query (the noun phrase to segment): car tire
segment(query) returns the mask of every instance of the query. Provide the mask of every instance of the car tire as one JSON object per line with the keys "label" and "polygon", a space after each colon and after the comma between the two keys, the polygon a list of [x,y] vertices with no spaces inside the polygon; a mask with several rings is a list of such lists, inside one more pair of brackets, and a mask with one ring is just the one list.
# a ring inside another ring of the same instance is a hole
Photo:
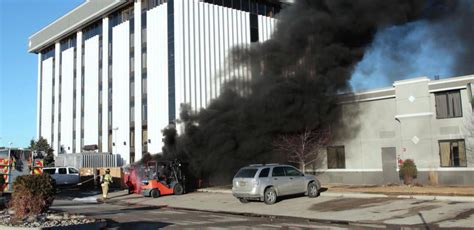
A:
{"label": "car tire", "polygon": [[319,195],[319,190],[317,184],[315,182],[311,182],[308,184],[307,191],[308,197],[313,198],[318,197]]}
{"label": "car tire", "polygon": [[238,198],[240,202],[244,204],[249,203],[249,200],[248,200],[244,198]]}
{"label": "car tire", "polygon": [[270,188],[265,189],[264,196],[264,200],[265,204],[270,205],[274,204],[277,200],[277,195],[276,190],[272,187],[268,187]]}
{"label": "car tire", "polygon": [[178,183],[178,184],[175,185],[173,189],[174,194],[176,195],[180,195],[184,194],[184,189],[182,185]]}
{"label": "car tire", "polygon": [[161,195],[160,194],[159,190],[155,189],[152,189],[150,192],[150,196],[153,198],[157,198]]}

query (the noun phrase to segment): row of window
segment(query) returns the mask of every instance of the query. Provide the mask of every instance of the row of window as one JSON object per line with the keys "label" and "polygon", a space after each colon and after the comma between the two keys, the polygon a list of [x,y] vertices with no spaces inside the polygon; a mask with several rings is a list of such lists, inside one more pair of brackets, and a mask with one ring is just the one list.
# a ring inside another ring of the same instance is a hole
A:
{"label": "row of window", "polygon": [[[283,166],[273,167],[272,174],[271,172],[272,177],[282,177],[286,176],[293,177],[301,176],[305,175],[293,167]],[[259,169],[253,168],[248,168],[240,170],[235,177],[238,178],[253,178],[258,170]],[[270,172],[270,168],[265,168],[260,171],[258,178],[264,178],[268,177]]]}
{"label": "row of window", "polygon": [[261,0],[201,0],[204,2],[221,6],[252,13],[253,14],[257,14],[269,17],[273,17],[280,12],[281,6],[278,4],[269,3],[269,2]]}
{"label": "row of window", "polygon": [[[467,167],[466,149],[464,140],[439,140],[440,167]],[[327,148],[327,169],[342,169],[346,168],[345,163],[345,150],[344,146],[332,146]]]}

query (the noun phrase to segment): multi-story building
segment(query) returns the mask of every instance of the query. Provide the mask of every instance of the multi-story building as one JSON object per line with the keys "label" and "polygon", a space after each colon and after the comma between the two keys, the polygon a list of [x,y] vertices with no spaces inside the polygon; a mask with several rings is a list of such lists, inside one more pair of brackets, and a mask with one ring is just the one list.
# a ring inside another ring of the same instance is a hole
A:
{"label": "multi-story building", "polygon": [[127,163],[140,159],[144,152],[159,153],[162,146],[162,129],[176,120],[182,102],[189,104],[196,110],[207,106],[211,100],[219,95],[221,84],[236,76],[250,78],[249,71],[243,68],[237,68],[226,58],[233,46],[247,46],[253,42],[262,42],[269,38],[275,26],[274,15],[279,14],[282,2],[269,0],[139,0],[132,1],[106,0],[89,0],[34,34],[29,39],[29,52],[38,54],[38,90],[37,135],[47,139],[54,149],[56,154],[81,152],[85,146],[96,146],[99,152],[111,152],[120,154]]}
{"label": "multi-story building", "polygon": [[400,160],[413,159],[418,169],[418,181],[424,183],[430,182],[444,184],[474,184],[474,76],[470,75],[439,80],[431,80],[425,77],[399,81],[394,82],[393,87],[372,90],[355,94],[341,98],[342,116],[343,125],[335,130],[335,138],[332,144],[322,154],[322,162],[314,167],[316,171],[323,172],[319,178],[324,182],[351,184],[372,184],[399,183],[398,169]]}

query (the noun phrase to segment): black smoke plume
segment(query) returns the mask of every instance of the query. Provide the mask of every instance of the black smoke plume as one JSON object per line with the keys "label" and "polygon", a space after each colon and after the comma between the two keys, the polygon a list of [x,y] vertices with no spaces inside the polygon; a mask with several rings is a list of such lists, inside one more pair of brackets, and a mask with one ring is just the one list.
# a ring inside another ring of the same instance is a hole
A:
{"label": "black smoke plume", "polygon": [[231,177],[241,166],[251,163],[287,162],[286,156],[273,151],[272,142],[278,135],[302,132],[305,128],[318,129],[330,127],[338,121],[342,113],[337,104],[337,94],[351,91],[349,81],[355,65],[362,59],[367,48],[372,42],[377,31],[392,25],[400,25],[425,18],[436,17],[437,12],[429,9],[431,1],[425,0],[296,0],[294,4],[285,7],[277,17],[279,22],[271,40],[261,43],[253,43],[250,48],[242,47],[235,49],[232,56],[232,62],[249,69],[253,75],[250,81],[246,81],[237,75],[236,80],[226,83],[222,94],[207,107],[196,114],[187,104],[182,107],[181,120],[185,128],[184,134],[178,136],[173,127],[164,130],[165,140],[164,154],[177,156],[188,161],[195,175],[215,183],[229,183]]}

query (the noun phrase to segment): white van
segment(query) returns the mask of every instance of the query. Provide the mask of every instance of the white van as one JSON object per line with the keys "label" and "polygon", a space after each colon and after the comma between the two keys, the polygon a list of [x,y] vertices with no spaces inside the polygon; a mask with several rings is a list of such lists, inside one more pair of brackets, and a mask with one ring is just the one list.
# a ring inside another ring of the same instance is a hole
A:
{"label": "white van", "polygon": [[43,172],[50,175],[56,182],[57,185],[71,185],[78,184],[80,181],[80,176],[79,172],[80,171],[75,168],[71,167],[45,167],[44,169],[43,167]]}

